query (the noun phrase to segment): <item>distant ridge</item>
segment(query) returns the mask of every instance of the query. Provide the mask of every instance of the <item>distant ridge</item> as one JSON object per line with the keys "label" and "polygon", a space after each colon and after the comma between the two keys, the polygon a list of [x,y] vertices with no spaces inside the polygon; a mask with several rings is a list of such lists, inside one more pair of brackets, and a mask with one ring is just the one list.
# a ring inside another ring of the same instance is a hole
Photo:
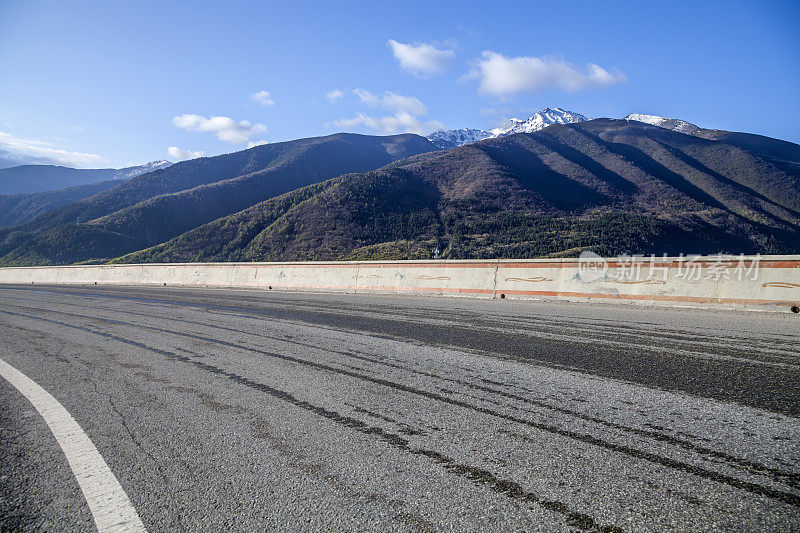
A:
{"label": "distant ridge", "polygon": [[434,150],[433,144],[423,137],[412,134],[377,136],[340,133],[331,135],[262,145],[232,153],[189,160],[137,176],[98,194],[43,213],[20,226],[0,231],[0,264],[60,264],[87,261],[101,261],[163,242],[203,224],[239,211],[264,200],[350,172],[369,171],[399,159]]}
{"label": "distant ridge", "polygon": [[0,169],[0,195],[36,193],[46,191],[54,191],[71,187],[110,180],[127,179],[155,170],[168,167],[174,163],[164,160],[158,160],[141,165],[117,169],[78,169],[54,165],[24,165]]}
{"label": "distant ridge", "polygon": [[79,201],[120,185],[127,179],[114,179],[66,188],[54,191],[48,191],[33,193],[9,195],[0,195],[0,227],[11,227],[23,224],[44,213],[68,204]]}

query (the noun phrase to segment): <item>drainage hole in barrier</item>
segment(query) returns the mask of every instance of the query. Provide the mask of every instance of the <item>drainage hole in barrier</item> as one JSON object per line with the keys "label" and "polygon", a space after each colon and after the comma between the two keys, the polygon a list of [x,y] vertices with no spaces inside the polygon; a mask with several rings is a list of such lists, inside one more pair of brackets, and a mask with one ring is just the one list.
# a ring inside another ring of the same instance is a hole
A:
{"label": "drainage hole in barrier", "polygon": [[796,314],[800,313],[800,306],[796,305],[794,305],[791,307],[791,311]]}

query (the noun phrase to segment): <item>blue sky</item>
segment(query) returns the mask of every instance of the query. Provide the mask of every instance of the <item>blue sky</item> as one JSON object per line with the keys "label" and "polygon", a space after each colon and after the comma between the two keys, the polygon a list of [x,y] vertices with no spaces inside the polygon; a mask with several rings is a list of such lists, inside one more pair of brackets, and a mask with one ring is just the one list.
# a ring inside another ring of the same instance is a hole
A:
{"label": "blue sky", "polygon": [[24,162],[54,161],[80,167],[108,167],[240,150],[255,142],[271,142],[343,131],[383,134],[406,130],[422,132],[436,127],[492,127],[510,115],[524,118],[544,107],[561,107],[593,117],[621,117],[633,112],[680,118],[705,127],[752,132],[800,143],[800,2],[774,1],[682,2],[469,2],[212,2],[95,2],[0,0],[0,156]]}

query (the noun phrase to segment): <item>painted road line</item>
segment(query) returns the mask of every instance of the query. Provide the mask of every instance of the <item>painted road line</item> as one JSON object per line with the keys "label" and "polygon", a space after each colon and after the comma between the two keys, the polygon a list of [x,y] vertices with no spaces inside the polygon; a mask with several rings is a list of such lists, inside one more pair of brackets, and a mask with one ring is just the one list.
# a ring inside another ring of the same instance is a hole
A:
{"label": "painted road line", "polygon": [[142,532],[146,530],[138,514],[118,481],[92,442],[79,425],[64,407],[51,395],[24,374],[0,359],[0,375],[22,393],[42,416],[62,449],[85,497],[97,528],[100,533]]}

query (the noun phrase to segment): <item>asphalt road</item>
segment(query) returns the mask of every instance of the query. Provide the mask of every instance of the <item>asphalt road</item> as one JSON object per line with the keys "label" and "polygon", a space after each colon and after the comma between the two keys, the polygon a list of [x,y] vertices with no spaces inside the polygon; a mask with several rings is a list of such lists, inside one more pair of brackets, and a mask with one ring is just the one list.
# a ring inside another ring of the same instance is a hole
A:
{"label": "asphalt road", "polygon": [[[800,529],[800,317],[794,315],[541,302],[160,288],[0,286],[0,358],[31,378],[64,406],[93,442],[149,530],[450,530],[580,531],[707,530],[787,531]],[[93,531],[92,514],[64,455],[45,422],[23,395],[0,377],[0,530]]]}

